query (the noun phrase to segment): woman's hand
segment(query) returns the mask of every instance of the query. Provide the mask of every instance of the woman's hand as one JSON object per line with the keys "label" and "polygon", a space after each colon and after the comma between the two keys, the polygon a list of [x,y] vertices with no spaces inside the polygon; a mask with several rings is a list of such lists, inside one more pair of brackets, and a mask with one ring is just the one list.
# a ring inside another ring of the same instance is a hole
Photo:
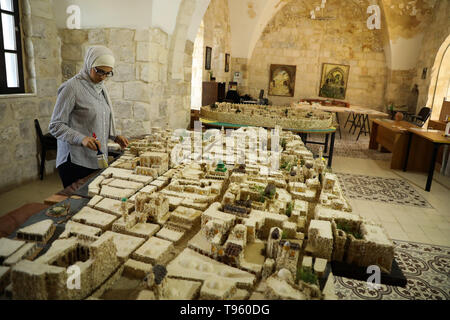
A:
{"label": "woman's hand", "polygon": [[118,143],[121,147],[123,149],[127,147],[129,143],[129,141],[124,136],[119,135],[119,137],[118,135],[114,141],[114,142]]}
{"label": "woman's hand", "polygon": [[85,147],[95,151],[97,151],[97,147],[98,145],[98,150],[99,148],[100,150],[101,146],[100,142],[96,139],[92,137],[85,137],[82,141],[82,145]]}

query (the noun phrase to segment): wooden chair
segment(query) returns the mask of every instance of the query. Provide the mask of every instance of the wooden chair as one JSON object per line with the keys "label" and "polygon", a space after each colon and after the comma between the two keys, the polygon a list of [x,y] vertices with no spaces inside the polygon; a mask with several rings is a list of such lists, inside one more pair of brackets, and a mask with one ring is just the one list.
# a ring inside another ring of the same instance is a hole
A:
{"label": "wooden chair", "polygon": [[49,133],[43,135],[38,119],[34,119],[36,132],[41,146],[40,158],[41,156],[40,162],[41,160],[40,167],[40,179],[43,180],[43,178],[45,170],[45,165],[46,155],[47,151],[52,150],[57,150],[57,140]]}

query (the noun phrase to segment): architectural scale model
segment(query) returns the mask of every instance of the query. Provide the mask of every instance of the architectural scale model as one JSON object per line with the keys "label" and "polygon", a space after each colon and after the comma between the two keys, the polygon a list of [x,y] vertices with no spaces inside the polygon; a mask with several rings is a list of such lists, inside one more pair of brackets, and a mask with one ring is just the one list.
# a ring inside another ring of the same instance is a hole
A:
{"label": "architectural scale model", "polygon": [[[65,230],[44,254],[33,260],[33,253],[38,242],[45,242],[53,232],[53,224],[46,222],[19,230],[16,239],[0,238],[0,290],[4,289],[14,299],[188,299],[334,299],[333,282],[329,261],[338,261],[357,266],[378,265],[382,271],[389,273],[394,259],[394,246],[381,226],[360,216],[345,198],[336,175],[331,172],[321,154],[316,158],[295,134],[277,129],[270,132],[260,128],[242,128],[226,135],[219,130],[201,137],[201,147],[209,149],[202,155],[186,144],[187,140],[195,141],[195,132],[185,132],[174,138],[174,131],[153,128],[150,135],[132,142],[121,157],[89,184],[90,201],[65,224]],[[79,268],[80,288],[69,286],[72,277],[68,270],[74,266]],[[172,157],[179,147],[184,150],[183,161],[175,161]],[[218,108],[233,108],[226,104]]]}
{"label": "architectural scale model", "polygon": [[210,106],[205,106],[201,108],[201,117],[210,120],[221,122],[246,125],[254,126],[271,127],[280,126],[284,129],[327,129],[332,127],[332,113],[315,110],[306,111],[288,106],[270,106],[224,103],[216,103]]}

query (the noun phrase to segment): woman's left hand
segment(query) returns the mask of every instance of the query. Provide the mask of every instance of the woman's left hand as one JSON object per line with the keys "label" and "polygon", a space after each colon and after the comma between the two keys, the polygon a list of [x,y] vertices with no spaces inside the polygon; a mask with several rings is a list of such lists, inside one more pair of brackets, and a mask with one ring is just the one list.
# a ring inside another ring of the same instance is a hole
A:
{"label": "woman's left hand", "polygon": [[119,135],[119,137],[118,135],[114,141],[114,142],[118,143],[121,147],[122,149],[127,147],[129,143],[129,141],[124,136]]}

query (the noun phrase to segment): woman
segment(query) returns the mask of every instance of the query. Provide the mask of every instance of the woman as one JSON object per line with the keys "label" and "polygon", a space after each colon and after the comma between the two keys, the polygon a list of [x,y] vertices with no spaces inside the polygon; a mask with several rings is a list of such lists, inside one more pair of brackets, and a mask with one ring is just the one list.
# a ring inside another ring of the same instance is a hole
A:
{"label": "woman", "polygon": [[56,103],[49,126],[49,131],[57,140],[57,153],[56,166],[65,189],[74,182],[90,174],[98,169],[97,154],[97,146],[107,157],[108,153],[107,143],[108,138],[114,141],[124,148],[128,145],[128,139],[115,133],[114,118],[110,99],[104,83],[105,78],[112,76],[115,62],[112,52],[108,48],[101,46],[94,46],[87,49],[83,68],[81,72],[61,85],[59,89]]}

